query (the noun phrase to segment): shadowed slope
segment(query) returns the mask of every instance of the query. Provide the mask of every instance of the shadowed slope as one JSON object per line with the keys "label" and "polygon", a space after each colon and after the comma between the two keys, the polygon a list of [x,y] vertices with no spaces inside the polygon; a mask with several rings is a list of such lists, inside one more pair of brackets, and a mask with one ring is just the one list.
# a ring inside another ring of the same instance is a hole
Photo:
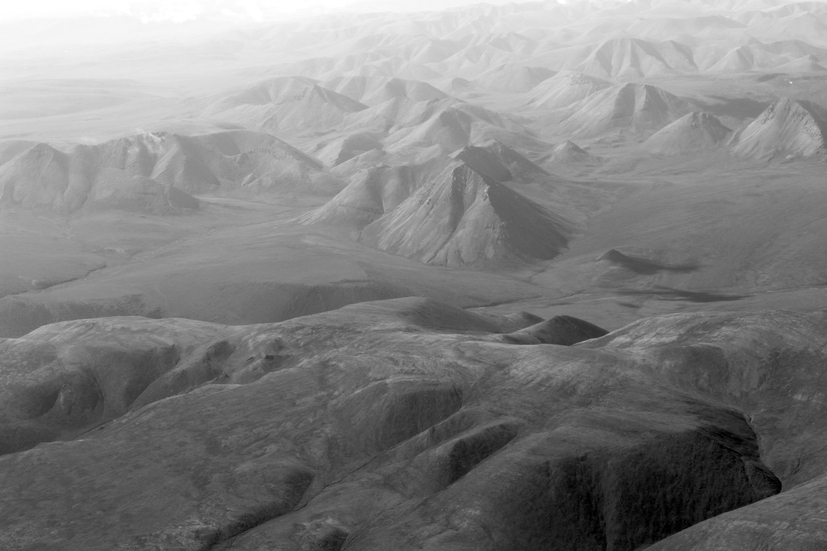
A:
{"label": "shadowed slope", "polygon": [[396,208],[417,189],[442,172],[449,161],[445,159],[435,159],[419,165],[388,166],[382,165],[361,171],[354,176],[348,186],[323,206],[304,218],[304,222],[311,223],[342,224],[360,229]]}
{"label": "shadowed slope", "polygon": [[251,129],[262,129],[272,131],[304,131],[310,129],[330,129],[343,121],[347,114],[364,110],[367,106],[351,98],[321,87],[312,79],[301,77],[279,77],[258,84],[252,87],[217,101],[204,110],[204,116],[211,117],[243,124]]}
{"label": "shadowed slope", "polygon": [[395,98],[405,98],[415,102],[445,99],[449,96],[428,83],[419,81],[388,77],[368,76],[352,76],[348,77],[337,77],[324,83],[324,87],[353,99],[369,106],[374,106]]}
{"label": "shadowed slope", "polygon": [[[491,177],[480,173],[466,164],[456,164],[451,166],[429,185],[422,187],[396,208],[365,228],[362,234],[362,241],[383,250],[432,264],[456,266],[486,261],[511,262],[521,259],[551,259],[566,246],[568,224]],[[504,176],[502,164],[493,159],[485,163],[469,149],[467,154],[475,157],[473,163]]]}
{"label": "shadowed slope", "polygon": [[635,38],[615,38],[606,41],[599,45],[587,59],[575,68],[585,73],[604,78],[632,79],[650,77],[667,74],[692,72],[696,69],[691,50],[684,45],[673,41],[655,43]]}
{"label": "shadowed slope", "polygon": [[122,138],[94,146],[79,145],[64,153],[46,144],[39,144],[0,166],[0,187],[4,201],[24,207],[45,207],[60,213],[111,208],[159,214],[171,214],[198,207],[198,202],[187,193],[249,193],[301,191],[306,194],[331,194],[340,188],[339,179],[325,172],[322,163],[275,137],[259,132],[237,130],[197,136],[185,136],[163,133],[150,133]]}
{"label": "shadowed slope", "polygon": [[827,136],[827,111],[815,104],[795,101],[784,97],[770,106],[757,118],[746,126],[735,132],[730,141],[733,153],[740,156],[751,157],[758,159],[810,157],[825,148],[825,136]]}
{"label": "shadowed slope", "polygon": [[600,159],[592,155],[569,139],[564,142],[555,146],[549,159],[550,162],[563,164],[572,163],[594,162]]}
{"label": "shadowed slope", "polygon": [[569,316],[562,315],[554,317],[518,331],[503,335],[504,342],[516,344],[550,344],[570,346],[586,340],[605,336],[609,332],[586,321]]}
{"label": "shadowed slope", "polygon": [[635,84],[630,83],[615,86],[596,93],[581,101],[573,104],[560,111],[561,123],[554,131],[559,134],[587,137],[597,136],[616,130],[627,130],[637,134],[651,134],[690,112],[689,105],[683,100],[672,94],[651,85]]}
{"label": "shadowed slope", "polygon": [[44,209],[63,214],[69,214],[82,210],[118,209],[155,214],[176,214],[199,207],[198,200],[181,190],[166,182],[148,178],[148,174],[141,174],[149,164],[138,153],[138,158],[119,163],[116,158],[111,164],[122,165],[123,169],[97,165],[88,162],[80,155],[63,153],[45,144],[39,144],[17,156],[0,167],[0,199],[6,204],[34,209]]}
{"label": "shadowed slope", "polygon": [[541,83],[531,90],[527,103],[536,108],[543,108],[554,109],[563,107],[584,99],[611,86],[609,82],[596,77],[572,71],[564,70]]}
{"label": "shadowed slope", "polygon": [[[188,373],[195,387],[168,385],[167,392],[188,392],[150,403],[72,442],[57,442],[0,458],[0,477],[9,496],[25,490],[28,500],[0,503],[5,525],[0,542],[9,551],[33,548],[106,550],[119,547],[256,550],[278,540],[287,550],[340,548],[344,541],[353,550],[436,548],[452,551],[551,548],[569,550],[638,549],[718,514],[742,515],[773,501],[816,495],[808,482],[823,474],[819,445],[811,437],[825,429],[811,420],[825,413],[817,397],[802,399],[802,392],[823,377],[824,314],[806,316],[781,312],[747,315],[691,314],[654,318],[576,346],[517,346],[493,341],[515,320],[472,314],[418,298],[362,304],[282,323],[233,328],[223,349],[215,335],[229,328],[204,327],[170,350],[181,357],[175,369]],[[185,327],[176,322],[141,320],[142,327],[161,344]],[[107,323],[106,339],[129,346],[135,338],[118,318]],[[101,322],[85,322],[82,346],[100,337]],[[784,465],[788,447],[796,447],[803,459],[800,471]],[[13,344],[33,354],[39,345],[34,334]],[[75,357],[80,370],[100,357],[89,354]],[[793,407],[795,421],[784,424],[777,413]],[[730,524],[750,538],[756,525]],[[792,531],[780,531],[781,543],[794,543]],[[202,375],[212,370],[221,374],[207,385]],[[773,470],[791,487],[779,496],[781,485]],[[45,518],[55,523],[51,532],[41,530]],[[45,499],[61,488],[61,500]]]}
{"label": "shadowed slope", "polygon": [[493,139],[491,142],[469,147],[462,150],[454,157],[464,162],[482,174],[490,176],[498,181],[507,181],[511,179],[516,181],[527,182],[550,177],[550,173],[515,150]]}

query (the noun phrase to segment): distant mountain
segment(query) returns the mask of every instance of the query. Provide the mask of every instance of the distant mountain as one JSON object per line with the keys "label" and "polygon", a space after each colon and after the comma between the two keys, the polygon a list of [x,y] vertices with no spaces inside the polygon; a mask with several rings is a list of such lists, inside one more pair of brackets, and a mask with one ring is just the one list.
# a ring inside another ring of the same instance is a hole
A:
{"label": "distant mountain", "polygon": [[713,149],[727,137],[731,130],[723,125],[717,118],[707,113],[692,112],[661,129],[646,140],[641,146],[645,151],[656,155],[675,156],[691,154],[701,151]]}
{"label": "distant mountain", "polygon": [[600,159],[592,155],[575,143],[570,140],[566,141],[554,147],[551,154],[548,159],[551,163],[561,164],[580,163],[598,161]]}
{"label": "distant mountain", "polygon": [[787,57],[771,53],[757,47],[743,45],[733,49],[713,64],[703,69],[710,73],[733,73],[771,69],[776,69],[790,60]]}
{"label": "distant mountain", "polygon": [[560,121],[556,129],[558,133],[571,136],[592,137],[616,130],[629,131],[636,134],[651,134],[688,113],[692,110],[687,102],[676,96],[652,85],[628,83],[614,86],[600,91],[553,114]]}
{"label": "distant mountain", "polygon": [[588,58],[578,65],[570,68],[603,78],[635,79],[663,75],[695,72],[697,69],[690,49],[685,45],[672,41],[656,43],[634,38],[616,38],[607,40],[597,46]]}
{"label": "distant mountain", "polygon": [[379,138],[375,133],[367,132],[358,132],[334,139],[321,145],[317,151],[314,151],[314,156],[323,162],[327,165],[332,167],[337,166],[351,159],[369,151],[378,150],[382,150],[383,145]]}
{"label": "distant mountain", "polygon": [[[566,247],[570,226],[568,222],[541,207],[501,182],[481,173],[462,162],[452,163],[437,179],[419,189],[394,209],[364,228],[361,239],[364,243],[392,253],[416,259],[424,263],[438,265],[459,266],[483,263],[510,263],[531,260],[548,260],[558,255]],[[486,166],[496,166],[500,162],[488,158]]]}
{"label": "distant mountain", "polygon": [[186,136],[164,133],[148,133],[115,140],[92,146],[79,145],[64,153],[46,144],[37,144],[0,166],[0,187],[3,201],[25,207],[50,209],[56,212],[69,213],[84,209],[115,208],[164,214],[197,207],[198,202],[187,193],[281,193],[299,191],[303,194],[334,194],[342,186],[338,178],[326,172],[322,163],[275,137],[259,132],[237,130],[197,136]]}
{"label": "distant mountain", "polygon": [[340,192],[323,206],[302,219],[304,223],[311,224],[315,223],[341,225],[359,230],[392,211],[417,190],[429,181],[442,173],[449,162],[447,158],[431,160],[419,165],[406,165],[398,166],[378,165],[361,171],[353,176],[349,184]]}
{"label": "distant mountain", "polygon": [[46,144],[37,144],[0,167],[0,202],[32,209],[44,209],[67,215],[80,210],[118,209],[155,214],[173,214],[199,207],[198,200],[177,188],[129,171],[89,164],[80,157],[61,152]]}
{"label": "distant mountain", "polygon": [[808,158],[825,148],[827,133],[827,110],[813,103],[793,100],[789,98],[782,98],[771,105],[757,118],[744,127],[736,131],[730,140],[731,150],[735,155],[760,159],[785,158]]}
{"label": "distant mountain", "polygon": [[[549,177],[550,173],[515,150],[495,140],[472,147],[468,147],[456,154],[455,158],[459,159],[481,173],[503,181],[513,180],[519,182],[529,182]],[[496,174],[503,175],[498,178]]]}
{"label": "distant mountain", "polygon": [[280,77],[265,81],[239,92],[217,100],[204,110],[203,115],[215,119],[240,123],[250,128],[275,132],[315,130],[332,128],[341,123],[348,114],[366,109],[367,106],[351,98],[320,86],[317,81],[303,77]]}
{"label": "distant mountain", "polygon": [[536,86],[528,98],[527,102],[531,107],[553,109],[560,108],[585,99],[595,93],[611,86],[610,82],[596,77],[573,71],[564,70]]}
{"label": "distant mountain", "polygon": [[376,76],[362,76],[337,77],[324,83],[324,88],[337,92],[369,106],[378,105],[395,98],[406,98],[416,102],[437,99],[446,99],[448,95],[430,84],[420,81],[397,78]]}
{"label": "distant mountain", "polygon": [[785,72],[793,74],[797,74],[820,73],[827,72],[827,68],[813,55],[806,55],[775,67],[774,70],[781,72]]}

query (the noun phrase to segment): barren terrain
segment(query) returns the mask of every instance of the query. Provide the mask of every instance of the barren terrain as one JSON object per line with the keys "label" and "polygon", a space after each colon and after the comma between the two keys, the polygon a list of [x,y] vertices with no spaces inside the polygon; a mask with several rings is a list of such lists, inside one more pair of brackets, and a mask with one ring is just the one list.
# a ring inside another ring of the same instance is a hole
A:
{"label": "barren terrain", "polygon": [[474,4],[406,13],[372,5],[285,20],[218,20],[209,14],[185,22],[143,21],[124,15],[0,23],[0,542],[2,550],[541,550],[814,550],[827,548],[827,433],[822,426],[827,378],[827,3],[774,0],[548,0],[530,3]]}

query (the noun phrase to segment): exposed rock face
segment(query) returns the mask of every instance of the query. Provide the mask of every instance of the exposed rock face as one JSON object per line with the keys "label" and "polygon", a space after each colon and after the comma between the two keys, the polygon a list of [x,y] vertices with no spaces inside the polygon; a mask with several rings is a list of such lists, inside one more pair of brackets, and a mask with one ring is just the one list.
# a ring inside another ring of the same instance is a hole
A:
{"label": "exposed rock face", "polygon": [[[495,179],[476,171],[466,164],[452,165],[433,182],[419,189],[395,209],[369,225],[362,232],[362,241],[377,248],[432,264],[457,266],[486,261],[497,262],[510,262],[522,259],[549,259],[559,254],[566,244],[568,224]],[[473,162],[484,170],[496,172],[501,177],[508,172],[498,161],[482,162],[472,151],[468,153],[474,157]]]}
{"label": "exposed rock face", "polygon": [[360,229],[393,210],[430,179],[440,174],[445,168],[447,161],[439,159],[416,165],[391,166],[380,165],[361,171],[354,176],[348,186],[324,205],[303,219],[308,223],[342,224]]}
{"label": "exposed rock face", "polygon": [[761,115],[745,127],[737,131],[731,138],[732,152],[737,155],[759,159],[809,157],[824,149],[827,132],[827,111],[812,103],[794,101],[788,98],[783,98],[768,107]]}
{"label": "exposed rock face", "polygon": [[[711,541],[733,541],[743,549],[777,522],[789,522],[820,495],[824,451],[820,446],[824,405],[808,391],[821,382],[827,350],[826,314],[688,314],[650,319],[576,346],[521,346],[500,342],[497,333],[534,320],[529,316],[482,316],[418,298],[361,304],[281,323],[232,328],[172,320],[111,319],[46,327],[26,337],[2,343],[18,350],[15,361],[49,356],[54,366],[64,345],[76,347],[71,370],[85,375],[70,385],[60,370],[38,370],[44,377],[20,379],[21,389],[55,387],[59,396],[80,395],[96,381],[104,395],[70,411],[133,410],[70,442],[55,442],[0,457],[0,480],[7,495],[27,498],[0,502],[4,526],[0,539],[4,549],[261,549],[276,542],[284,549],[377,549],[637,549],[679,532],[661,549],[714,549]],[[166,352],[163,369],[134,369],[129,363],[106,361],[142,342],[157,342]],[[28,406],[38,400],[16,403],[16,414],[2,418],[6,431],[45,414]],[[808,549],[813,537],[783,528],[772,536],[788,549]],[[108,356],[91,345],[106,338]],[[124,369],[139,378],[124,387]],[[145,329],[135,342],[134,324]],[[59,336],[46,346],[46,335]]]}
{"label": "exposed rock face", "polygon": [[685,100],[652,85],[628,83],[609,87],[563,109],[564,116],[561,121],[559,131],[564,134],[575,136],[590,137],[599,135],[615,130],[623,130],[638,134],[652,134],[691,111]]}

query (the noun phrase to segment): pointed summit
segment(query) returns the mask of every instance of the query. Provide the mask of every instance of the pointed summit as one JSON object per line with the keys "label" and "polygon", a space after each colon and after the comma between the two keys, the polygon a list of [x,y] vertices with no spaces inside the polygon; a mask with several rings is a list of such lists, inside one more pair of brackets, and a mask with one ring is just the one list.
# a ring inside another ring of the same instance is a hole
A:
{"label": "pointed summit", "polygon": [[669,156],[679,156],[713,148],[727,137],[731,131],[715,117],[707,113],[692,112],[663,128],[649,138],[642,144],[642,148],[653,154]]}
{"label": "pointed summit", "polygon": [[315,80],[302,77],[278,77],[257,84],[240,92],[220,99],[212,104],[203,112],[205,116],[270,131],[301,131],[309,129],[331,128],[341,123],[348,114],[364,110],[367,106],[351,98],[320,86]]}
{"label": "pointed summit", "polygon": [[564,70],[537,85],[531,92],[528,102],[532,107],[548,109],[560,108],[585,99],[595,93],[610,87],[611,83],[599,78],[574,71]]}
{"label": "pointed summit", "polygon": [[771,105],[753,121],[735,133],[731,139],[732,151],[735,155],[765,160],[773,158],[809,158],[826,147],[827,127],[827,110],[810,102],[796,101],[789,98],[782,98]]}
{"label": "pointed summit", "polygon": [[552,153],[549,159],[551,162],[560,164],[573,163],[587,161],[595,158],[585,150],[570,140],[566,140],[566,141],[556,146],[552,151]]}
{"label": "pointed summit", "polygon": [[531,260],[546,260],[557,256],[566,247],[570,224],[502,183],[478,172],[465,163],[455,162],[436,179],[418,190],[396,208],[366,227],[362,233],[362,242],[389,252],[435,265],[460,266],[484,262],[507,263]]}
{"label": "pointed summit", "polygon": [[634,83],[628,83],[608,88],[570,106],[567,110],[571,114],[559,123],[558,130],[561,134],[584,137],[596,136],[616,130],[628,130],[637,134],[653,133],[691,111],[689,104],[677,96],[651,85]]}

